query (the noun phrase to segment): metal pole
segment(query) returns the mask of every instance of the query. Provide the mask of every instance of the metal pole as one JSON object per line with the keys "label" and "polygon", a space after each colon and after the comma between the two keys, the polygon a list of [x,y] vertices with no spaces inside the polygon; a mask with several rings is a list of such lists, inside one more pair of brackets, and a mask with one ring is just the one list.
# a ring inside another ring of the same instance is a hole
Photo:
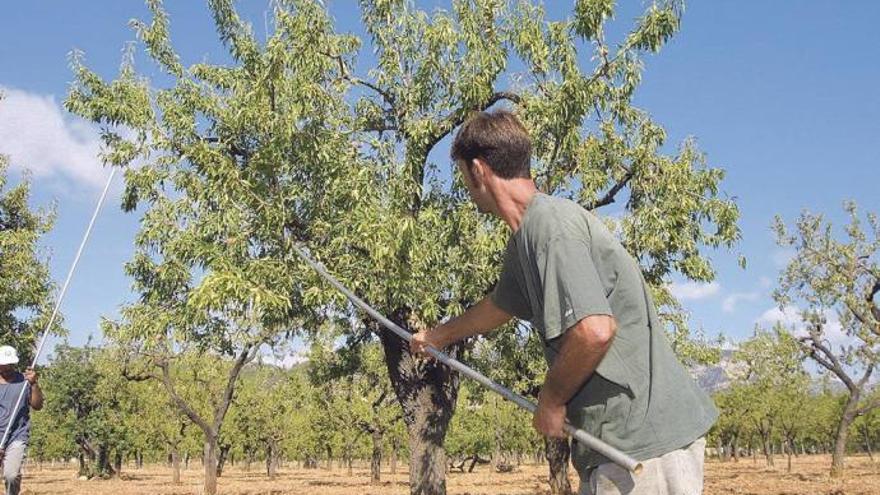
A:
{"label": "metal pole", "polygon": [[[111,171],[75,256],[64,283],[55,304],[50,318],[43,331],[31,364],[30,368],[35,367],[38,359],[41,354],[49,332],[56,318],[66,293],[71,280],[91,233],[97,217],[102,207],[112,181],[116,172],[116,168],[111,168]],[[15,406],[10,414],[10,418],[5,428],[0,445],[0,450],[5,449],[7,440],[25,392],[29,383],[25,381],[18,396]]]}
{"label": "metal pole", "polygon": [[[453,358],[433,348],[428,347],[428,352],[432,357],[453,369],[474,380],[529,412],[534,413],[537,407],[534,403],[503,386],[496,383],[484,375]],[[412,335],[374,309],[358,297],[328,273],[324,267],[310,258],[297,244],[291,243],[296,253],[328,282],[349,298],[352,302],[401,338],[408,342],[412,340]],[[641,471],[642,465],[633,458],[593,436],[575,427],[566,421],[563,427],[564,431],[581,443],[604,456],[613,462],[636,474]]]}

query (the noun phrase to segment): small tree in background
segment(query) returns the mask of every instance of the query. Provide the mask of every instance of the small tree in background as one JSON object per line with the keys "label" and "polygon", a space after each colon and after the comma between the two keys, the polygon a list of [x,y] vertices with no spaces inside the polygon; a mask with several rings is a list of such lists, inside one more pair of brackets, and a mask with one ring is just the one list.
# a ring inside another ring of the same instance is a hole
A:
{"label": "small tree in background", "polygon": [[[845,236],[840,239],[824,216],[803,212],[791,232],[780,217],[776,217],[773,225],[779,246],[794,250],[794,255],[781,275],[774,296],[782,309],[798,307],[806,326],[805,334],[798,339],[806,354],[822,368],[834,376],[847,388],[847,399],[839,417],[830,474],[836,478],[844,474],[847,439],[853,419],[880,407],[880,399],[865,397],[880,356],[880,260],[880,222],[875,214],[867,213],[867,225],[859,216],[856,204],[848,201],[844,207],[849,216],[849,224],[844,228]],[[837,321],[828,321],[833,316]]]}
{"label": "small tree in background", "polygon": [[774,466],[772,441],[777,437],[785,438],[788,456],[788,470],[790,471],[795,438],[805,426],[807,417],[801,404],[809,401],[810,378],[803,366],[803,356],[796,339],[778,324],[771,332],[757,328],[753,337],[741,344],[734,358],[743,364],[745,372],[737,385],[743,388],[733,396],[748,400],[743,412],[753,423],[755,431],[760,435],[768,466]]}

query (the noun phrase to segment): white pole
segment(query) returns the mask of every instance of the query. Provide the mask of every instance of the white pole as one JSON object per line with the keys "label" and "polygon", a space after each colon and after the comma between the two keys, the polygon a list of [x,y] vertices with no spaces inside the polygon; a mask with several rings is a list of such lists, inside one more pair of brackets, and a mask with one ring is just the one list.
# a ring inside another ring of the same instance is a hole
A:
{"label": "white pole", "polygon": [[[527,411],[534,413],[537,406],[532,402],[509,389],[493,381],[487,377],[457,360],[433,348],[428,347],[428,353],[434,358],[453,369],[476,381]],[[326,280],[344,294],[357,306],[365,311],[384,326],[406,341],[411,341],[413,335],[382,315],[358,297],[328,273],[324,267],[311,259],[299,247],[292,243],[294,251]],[[582,430],[575,427],[566,421],[563,428],[566,433],[613,462],[636,474],[641,471],[643,465],[626,454]]]}
{"label": "white pole", "polygon": [[[39,342],[30,367],[35,367],[38,359],[41,354],[51,327],[54,323],[71,280],[91,233],[97,217],[102,207],[116,172],[116,167],[112,168],[105,185],[75,256],[64,283],[56,301],[52,313],[48,322],[42,332]],[[28,384],[26,381],[22,387],[14,407],[11,411],[9,420],[5,428],[0,445],[0,450],[5,449],[8,437]]]}

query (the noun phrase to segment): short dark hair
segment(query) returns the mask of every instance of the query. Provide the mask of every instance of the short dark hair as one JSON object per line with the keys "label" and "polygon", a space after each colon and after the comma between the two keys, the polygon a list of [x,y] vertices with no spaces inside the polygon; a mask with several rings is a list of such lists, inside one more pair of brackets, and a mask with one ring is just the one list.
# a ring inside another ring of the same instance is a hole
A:
{"label": "short dark hair", "polygon": [[504,179],[519,178],[531,178],[531,140],[527,131],[515,114],[506,110],[496,110],[492,112],[481,112],[471,115],[461,127],[456,135],[451,148],[451,159],[456,160],[465,160],[470,167],[471,160],[478,158],[484,160],[494,173]]}

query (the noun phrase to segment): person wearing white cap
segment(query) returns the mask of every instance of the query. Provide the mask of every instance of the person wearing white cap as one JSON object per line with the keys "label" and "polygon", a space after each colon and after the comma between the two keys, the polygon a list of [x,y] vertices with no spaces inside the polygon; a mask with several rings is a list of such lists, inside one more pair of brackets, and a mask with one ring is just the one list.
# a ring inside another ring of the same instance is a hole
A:
{"label": "person wearing white cap", "polygon": [[[15,348],[8,346],[0,346],[0,428],[9,428],[9,434],[5,445],[0,446],[0,461],[3,465],[3,474],[5,482],[6,495],[19,495],[21,487],[21,468],[25,455],[30,429],[30,409],[39,410],[43,408],[43,395],[38,383],[37,373],[30,367],[23,374],[16,371],[14,366],[20,362]],[[17,410],[13,411],[23,387],[25,391],[24,396]]]}

